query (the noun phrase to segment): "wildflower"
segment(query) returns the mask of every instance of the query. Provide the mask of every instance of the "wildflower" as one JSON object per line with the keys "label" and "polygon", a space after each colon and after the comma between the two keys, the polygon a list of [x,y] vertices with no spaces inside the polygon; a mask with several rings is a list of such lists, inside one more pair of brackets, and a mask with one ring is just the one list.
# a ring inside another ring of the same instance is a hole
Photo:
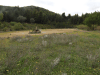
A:
{"label": "wildflower", "polygon": [[70,41],[69,45],[73,44],[71,43]]}
{"label": "wildflower", "polygon": [[44,38],[42,37],[41,37],[42,39]]}
{"label": "wildflower", "polygon": [[59,63],[60,59],[58,58],[57,58],[53,61],[55,62],[51,64],[53,64],[53,67],[57,65]]}
{"label": "wildflower", "polygon": [[48,37],[48,35],[44,35],[44,38]]}
{"label": "wildflower", "polygon": [[91,69],[91,67],[88,68]]}
{"label": "wildflower", "polygon": [[62,33],[65,34],[67,33]]}
{"label": "wildflower", "polygon": [[38,69],[37,67],[36,69]]}
{"label": "wildflower", "polygon": [[18,70],[17,73],[19,72]]}
{"label": "wildflower", "polygon": [[37,61],[36,63],[38,63]]}
{"label": "wildflower", "polygon": [[10,70],[5,70],[8,71]]}
{"label": "wildflower", "polygon": [[17,65],[19,65],[18,63]]}
{"label": "wildflower", "polygon": [[92,43],[91,45],[93,45]]}
{"label": "wildflower", "polygon": [[21,39],[17,39],[18,42],[21,42],[23,40]]}
{"label": "wildflower", "polygon": [[72,72],[75,73],[77,72]]}
{"label": "wildflower", "polygon": [[63,73],[62,75],[67,75],[67,73]]}
{"label": "wildflower", "polygon": [[47,41],[42,41],[42,43],[45,47],[47,45]]}

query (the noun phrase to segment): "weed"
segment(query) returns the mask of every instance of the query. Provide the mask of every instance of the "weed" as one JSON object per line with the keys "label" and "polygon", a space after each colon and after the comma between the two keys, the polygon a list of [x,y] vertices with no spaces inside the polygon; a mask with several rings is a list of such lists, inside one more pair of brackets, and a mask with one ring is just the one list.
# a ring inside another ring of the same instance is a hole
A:
{"label": "weed", "polygon": [[18,40],[22,38],[21,36],[14,36],[12,37],[11,37],[10,41],[20,41],[22,40]]}
{"label": "weed", "polygon": [[[24,37],[22,37],[18,36],[7,39],[5,38],[3,41],[1,38],[0,43],[0,74],[3,75],[85,75],[99,75],[100,73],[100,43],[99,35],[96,31],[95,34],[97,36],[92,36],[94,33],[95,32],[88,32],[88,34],[83,32],[77,32],[78,34],[74,34],[75,32],[72,34],[54,34],[50,34],[42,36],[34,36],[27,35]],[[85,36],[83,38],[82,34],[87,35]],[[92,35],[91,36],[90,38],[88,35]]]}

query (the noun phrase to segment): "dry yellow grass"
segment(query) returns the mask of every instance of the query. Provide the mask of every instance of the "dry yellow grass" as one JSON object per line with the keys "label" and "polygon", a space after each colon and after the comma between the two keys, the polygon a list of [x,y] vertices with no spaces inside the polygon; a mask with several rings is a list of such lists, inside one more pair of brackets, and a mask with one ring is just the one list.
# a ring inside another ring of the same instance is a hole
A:
{"label": "dry yellow grass", "polygon": [[18,31],[8,32],[0,33],[0,37],[9,37],[18,36],[31,35],[41,35],[46,34],[59,33],[63,33],[70,32],[77,31],[77,29],[43,29],[40,34],[29,34],[28,35],[29,31]]}

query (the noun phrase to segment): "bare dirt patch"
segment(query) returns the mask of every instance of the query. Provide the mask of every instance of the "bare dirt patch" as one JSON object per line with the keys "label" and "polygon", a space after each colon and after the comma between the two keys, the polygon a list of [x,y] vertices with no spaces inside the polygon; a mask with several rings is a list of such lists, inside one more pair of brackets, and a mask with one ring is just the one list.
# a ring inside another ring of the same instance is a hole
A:
{"label": "bare dirt patch", "polygon": [[9,37],[18,36],[31,35],[41,35],[46,34],[59,33],[64,33],[68,32],[79,31],[76,29],[44,29],[40,32],[42,33],[36,34],[29,34],[28,35],[29,31],[18,31],[8,32],[0,33],[0,37]]}

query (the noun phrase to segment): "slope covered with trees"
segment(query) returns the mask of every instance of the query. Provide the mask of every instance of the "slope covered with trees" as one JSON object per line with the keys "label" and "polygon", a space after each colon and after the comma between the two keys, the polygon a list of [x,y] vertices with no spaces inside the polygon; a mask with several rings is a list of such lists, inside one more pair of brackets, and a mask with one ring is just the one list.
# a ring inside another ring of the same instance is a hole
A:
{"label": "slope covered with trees", "polygon": [[[82,14],[82,16],[80,16],[77,14],[76,14],[72,16],[70,15],[72,14],[68,14],[68,16],[65,15],[65,13],[59,14],[53,12],[46,9],[40,7],[32,6],[21,7],[17,6],[13,7],[7,6],[0,6],[0,18],[1,22],[9,22],[7,23],[16,22],[21,22],[17,24],[20,24],[21,23],[23,28],[23,25],[25,29],[25,26],[22,24],[29,23],[32,25],[32,24],[34,20],[34,23],[38,24],[49,25],[55,28],[71,28],[76,26],[74,25],[84,24],[88,25],[91,29],[91,24],[95,24],[93,25],[97,24],[100,25],[99,21],[100,18],[98,17],[100,14],[99,12],[96,12],[89,14],[90,13]],[[5,27],[3,24],[0,23],[0,29]],[[12,26],[5,26],[8,27],[10,27],[10,30]],[[90,22],[92,23],[88,23],[88,21]],[[98,20],[96,20],[97,18]],[[90,20],[92,21],[89,21]],[[26,28],[27,30],[27,27]]]}

